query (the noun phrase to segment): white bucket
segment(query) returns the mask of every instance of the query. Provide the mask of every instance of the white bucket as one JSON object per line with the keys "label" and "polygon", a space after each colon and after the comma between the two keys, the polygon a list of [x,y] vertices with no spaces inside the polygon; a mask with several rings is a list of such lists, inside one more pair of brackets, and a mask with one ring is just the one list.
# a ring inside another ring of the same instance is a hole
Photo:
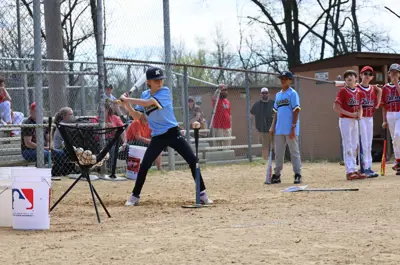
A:
{"label": "white bucket", "polygon": [[12,210],[13,216],[12,220],[13,228],[19,230],[42,230],[50,228],[50,204],[51,182],[51,169],[40,168],[26,168],[24,169],[12,169]]}
{"label": "white bucket", "polygon": [[12,204],[11,187],[12,189],[11,180],[11,172],[12,168],[10,167],[0,167],[0,227],[12,227]]}
{"label": "white bucket", "polygon": [[0,227],[12,227],[12,202],[11,197],[11,182],[9,185],[1,184],[0,187]]}
{"label": "white bucket", "polygon": [[142,160],[147,148],[145,147],[140,146],[130,145],[127,160],[127,166],[126,177],[130,179],[136,180],[137,176],[140,166]]}

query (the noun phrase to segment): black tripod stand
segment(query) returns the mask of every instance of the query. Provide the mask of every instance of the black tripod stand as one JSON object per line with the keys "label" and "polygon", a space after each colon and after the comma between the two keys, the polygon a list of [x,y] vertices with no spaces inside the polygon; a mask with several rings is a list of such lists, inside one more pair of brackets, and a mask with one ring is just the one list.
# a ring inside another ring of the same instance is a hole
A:
{"label": "black tripod stand", "polygon": [[[56,202],[51,208],[50,213],[76,184],[81,178],[86,178],[87,182],[88,182],[98,221],[100,224],[100,218],[95,198],[96,196],[108,216],[111,217],[90,179],[90,171],[94,165],[82,165],[73,147],[80,148],[84,150],[90,150],[96,157],[96,163],[101,162],[119,138],[125,129],[126,125],[118,127],[108,128],[94,128],[93,125],[88,124],[84,124],[84,126],[80,126],[77,123],[76,126],[57,123],[56,125],[65,143],[65,151],[71,161],[77,163],[81,170],[81,174],[74,182]],[[104,136],[110,139],[105,147],[101,149],[101,143]]]}

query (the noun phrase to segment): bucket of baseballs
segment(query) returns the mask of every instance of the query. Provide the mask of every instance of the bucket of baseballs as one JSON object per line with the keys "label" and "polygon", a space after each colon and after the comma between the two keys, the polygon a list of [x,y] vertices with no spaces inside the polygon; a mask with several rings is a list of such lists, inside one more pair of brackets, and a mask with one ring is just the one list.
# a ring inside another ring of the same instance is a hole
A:
{"label": "bucket of baseballs", "polygon": [[138,172],[140,168],[140,165],[147,148],[142,146],[130,145],[127,159],[127,163],[126,178],[136,180]]}

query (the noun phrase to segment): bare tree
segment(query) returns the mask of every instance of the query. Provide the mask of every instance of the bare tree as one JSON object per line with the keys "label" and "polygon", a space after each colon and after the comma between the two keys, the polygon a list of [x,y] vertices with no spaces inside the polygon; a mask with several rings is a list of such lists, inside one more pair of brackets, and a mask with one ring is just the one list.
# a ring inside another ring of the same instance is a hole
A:
{"label": "bare tree", "polygon": [[397,17],[400,18],[400,15],[399,15],[391,9],[389,7],[385,6],[385,10],[386,9]]}
{"label": "bare tree", "polygon": [[[234,67],[236,62],[236,54],[229,51],[229,44],[228,40],[224,37],[223,32],[220,26],[217,26],[215,30],[215,34],[213,38],[213,43],[215,47],[215,50],[211,52],[212,64],[218,67],[227,68]],[[214,79],[217,83],[230,83],[232,80],[232,76],[233,72],[229,72],[227,73],[223,70],[218,70],[218,72]]]}
{"label": "bare tree", "polygon": [[[360,10],[369,4],[369,0],[362,0],[360,3],[355,0],[316,0],[321,10],[316,16],[314,22],[304,21],[300,19],[300,13],[309,12],[308,9],[315,6],[308,6],[309,2],[298,0],[289,1],[283,0],[278,1],[266,0],[262,1],[258,0],[251,0],[260,10],[261,15],[257,17],[248,16],[249,25],[259,25],[264,30],[266,39],[263,44],[262,48],[252,45],[251,49],[257,56],[258,62],[254,65],[267,65],[275,70],[281,68],[282,60],[287,62],[289,69],[304,60],[316,59],[315,55],[317,46],[319,49],[319,59],[323,59],[328,55],[337,55],[357,51],[367,50],[384,51],[391,50],[389,43],[390,39],[385,32],[377,28],[375,29],[370,23],[366,26],[359,23],[360,15]],[[306,48],[310,51],[307,55],[301,48],[303,44],[307,44],[312,48]],[[282,20],[279,20],[279,11],[278,7],[281,11]],[[302,16],[309,21],[310,16]]]}
{"label": "bare tree", "polygon": [[[91,24],[86,21],[91,18],[89,14],[92,1],[90,0],[54,0],[59,3],[61,16],[60,22],[62,30],[62,45],[68,59],[73,61],[76,57],[78,48],[82,46],[85,42],[87,40],[93,37],[95,30]],[[21,0],[31,17],[32,16],[31,1],[25,0]],[[70,75],[68,81],[69,85],[74,85],[78,78]],[[68,67],[70,71],[74,71],[74,64],[69,62]],[[42,29],[42,37],[46,40],[46,34]]]}
{"label": "bare tree", "polygon": [[[45,25],[47,37],[46,39],[47,55],[48,59],[63,60],[63,53],[62,30],[61,25],[60,0],[45,0],[44,3]],[[51,115],[53,115],[61,108],[67,106],[67,99],[65,91],[66,87],[64,75],[48,75],[50,107]],[[64,71],[64,64],[61,62],[48,62],[48,71]]]}
{"label": "bare tree", "polygon": [[[88,13],[90,5],[87,0],[62,0],[63,5],[61,15],[62,17],[61,24],[64,34],[63,43],[63,47],[66,53],[68,60],[73,61],[75,60],[77,50],[80,45],[88,39],[94,36],[93,26],[87,23],[87,19],[89,19]],[[73,75],[69,75],[69,84],[73,86],[78,78]],[[74,66],[73,62],[68,64],[70,72],[74,70]]]}

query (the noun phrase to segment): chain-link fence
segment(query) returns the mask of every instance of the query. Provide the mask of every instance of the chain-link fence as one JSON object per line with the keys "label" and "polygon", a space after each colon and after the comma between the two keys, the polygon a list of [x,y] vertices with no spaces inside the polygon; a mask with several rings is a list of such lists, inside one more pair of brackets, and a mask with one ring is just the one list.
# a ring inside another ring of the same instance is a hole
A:
{"label": "chain-link fence", "polygon": [[[53,139],[52,149],[59,150],[56,139],[60,140],[58,133],[50,133],[48,126],[38,121],[26,124],[32,114],[32,103],[37,102],[40,109],[34,112],[40,115],[38,119],[51,117],[59,122],[60,112],[63,119],[72,114],[78,118],[89,117],[87,122],[109,127],[125,124],[129,127],[120,137],[118,146],[113,147],[116,154],[109,158],[102,168],[100,174],[125,174],[128,168],[130,145],[138,145],[132,120],[125,109],[117,103],[118,97],[132,87],[143,75],[150,65],[164,68],[168,77],[166,84],[172,93],[174,113],[188,142],[194,147],[192,122],[197,121],[201,123],[199,153],[200,162],[205,164],[228,163],[266,158],[268,127],[272,120],[270,112],[257,112],[255,106],[269,103],[281,89],[276,73],[206,66],[201,59],[197,65],[170,63],[169,28],[167,1],[159,1],[159,9],[151,11],[157,22],[150,25],[147,21],[139,18],[135,28],[156,32],[151,40],[143,40],[143,48],[130,51],[131,36],[141,35],[136,33],[126,33],[126,42],[123,50],[113,49],[114,33],[107,32],[108,23],[113,23],[113,16],[107,21],[97,21],[97,43],[92,17],[104,18],[104,6],[97,8],[97,14],[91,14],[90,1],[76,1],[76,5],[68,6],[71,1],[63,1],[61,5],[61,20],[63,32],[62,52],[67,60],[49,60],[46,44],[48,40],[45,29],[46,20],[36,12],[35,25],[33,21],[34,13],[33,3],[36,3],[36,10],[46,13],[38,1],[19,1],[7,0],[0,3],[0,75],[5,77],[5,86],[11,100],[1,98],[1,104],[9,101],[10,121],[2,117],[0,159],[0,166],[37,164],[41,166],[56,166],[67,161],[61,153],[54,151],[50,160],[46,149],[48,135]],[[337,116],[331,108],[337,91],[331,82],[296,76],[292,85],[299,93],[302,110],[300,116],[300,147],[303,160],[341,160],[340,136],[337,124]],[[187,168],[185,161],[172,148],[163,152],[153,167],[166,169]],[[139,97],[147,87],[145,82],[131,97]],[[121,10],[122,4],[112,2],[106,8]],[[33,34],[35,26],[39,26],[41,41]],[[261,92],[263,86],[269,89],[269,100]],[[71,28],[71,19],[76,19],[79,30]],[[123,19],[109,28],[128,24]],[[27,155],[26,148],[36,151],[35,155]],[[263,125],[257,124],[256,114],[261,117]],[[162,57],[161,62],[137,60],[137,59],[158,60]],[[70,166],[71,172],[78,170],[76,166]],[[103,61],[104,51],[110,57]],[[127,60],[120,57],[132,57],[136,60]],[[160,29],[164,22],[164,36]],[[103,148],[107,140],[99,142]],[[375,138],[381,138],[378,133]],[[63,172],[54,174],[67,174]],[[116,168],[111,167],[116,163]]]}
{"label": "chain-link fence", "polygon": [[[256,101],[260,101],[260,89],[265,86],[269,87],[271,94],[277,91],[276,76],[272,74],[247,72],[240,70],[222,70],[218,68],[174,65],[170,79],[174,105],[174,111],[183,133],[189,142],[194,146],[193,129],[190,124],[197,119],[202,125],[200,132],[200,162],[209,164],[242,161],[250,161],[261,156],[261,139],[255,127],[250,110]],[[61,103],[57,101],[58,109],[51,111],[51,97],[48,91],[54,88],[47,87],[46,60],[43,60],[43,117],[53,116],[68,107],[76,117],[83,116],[97,116],[99,92],[97,85],[97,77],[95,72],[89,75],[87,70],[97,70],[95,63],[85,62],[75,62],[82,71],[64,73],[64,76],[71,76],[77,80],[74,86],[65,86],[63,93],[66,93],[66,101]],[[12,111],[27,120],[31,114],[30,107],[35,100],[34,74],[29,71],[24,72],[17,70],[2,70],[6,77],[6,87],[12,98]],[[107,61],[105,65],[106,72],[105,77],[106,83],[106,93],[112,93],[105,96],[112,98],[111,94],[117,98],[135,83],[150,65],[164,67],[161,63],[155,64],[151,62],[129,63]],[[3,165],[16,164],[26,159],[21,154],[23,146],[23,139],[15,134],[9,133],[11,128],[3,127],[4,149],[13,148],[13,157],[5,157]],[[161,166],[165,169],[169,168],[172,162],[178,168],[187,167],[183,159],[176,153],[163,152]],[[119,116],[122,122],[130,124],[132,120],[119,104],[111,103],[112,115]],[[233,84],[225,84],[227,91],[221,94],[218,85],[213,78],[222,74],[228,76]],[[124,173],[126,169],[126,158],[117,160],[117,173]],[[128,133],[129,128],[120,143],[131,143],[136,140]],[[0,63],[4,64],[19,60],[3,58]],[[133,96],[140,97],[141,91],[147,88],[145,84]],[[19,79],[23,80],[23,87],[19,86]],[[31,63],[29,59],[24,60],[25,65]],[[175,156],[171,163],[170,155]],[[66,66],[72,62],[66,61]],[[17,125],[22,128],[26,125]],[[106,124],[108,116],[106,111]]]}
{"label": "chain-link fence", "polygon": [[[228,163],[258,159],[262,159],[263,135],[268,133],[267,129],[261,132],[257,129],[254,114],[251,110],[257,102],[263,102],[260,89],[266,86],[269,90],[269,100],[274,100],[276,94],[281,88],[276,74],[272,73],[245,71],[241,69],[228,69],[178,64],[172,64],[170,80],[175,115],[186,138],[194,148],[194,141],[192,123],[197,120],[201,123],[199,153],[200,162],[206,164]],[[292,85],[299,93],[302,110],[300,116],[300,144],[302,159],[312,161],[323,160],[336,161],[341,159],[341,142],[336,113],[331,108],[338,90],[332,82],[296,76]],[[66,103],[56,103],[59,107],[55,112],[51,108],[51,97],[48,91],[52,89],[47,86],[46,60],[43,60],[43,117],[54,116],[62,107],[70,107],[76,117],[85,116],[98,117],[99,93],[97,83],[96,62],[73,62],[82,71],[64,72],[63,76],[70,76],[76,80],[73,86],[65,86]],[[136,144],[134,136],[129,131],[132,121],[122,106],[112,102],[112,95],[117,98],[123,93],[129,90],[150,66],[158,66],[165,69],[164,62],[134,61],[108,58],[105,64],[105,76],[106,96],[111,100],[106,100],[111,107],[112,115],[118,116],[122,123],[126,123],[128,128],[120,141],[122,147],[123,143]],[[31,104],[35,101],[34,72],[18,70],[1,70],[6,77],[6,87],[12,99],[11,107],[17,124],[29,117]],[[17,127],[9,128],[5,125],[2,129],[3,164],[8,165],[25,159],[21,156],[21,138]],[[182,157],[172,150],[162,152],[160,164],[154,164],[154,169],[187,168],[186,164]],[[111,167],[105,168],[107,174],[124,174],[126,170],[128,153],[124,156],[117,154],[117,168],[113,171]],[[223,74],[228,81],[221,93],[217,80]],[[18,59],[0,59],[0,65],[19,63]],[[148,89],[145,83],[131,97],[140,97],[142,91]],[[376,133],[376,146],[383,136]],[[31,60],[23,59],[28,68]],[[66,68],[71,62],[65,61]],[[106,125],[108,117],[106,113]]]}
{"label": "chain-link fence", "polygon": [[[260,133],[255,127],[254,118],[250,111],[255,103],[261,100],[261,87],[268,87],[271,92],[271,100],[279,89],[277,74],[246,71],[239,69],[227,69],[176,64],[172,64],[170,80],[175,115],[186,138],[193,146],[194,142],[192,123],[198,120],[201,124],[199,150],[199,158],[201,163],[211,164],[250,161],[261,158],[262,140],[262,134],[269,134],[267,129]],[[127,90],[125,85],[135,83],[149,66],[157,66],[165,70],[165,64],[160,62],[142,61],[133,61],[109,58],[106,62],[108,84],[113,84],[117,96]],[[185,161],[174,152],[174,165],[186,167]],[[229,82],[224,83],[225,88],[220,91],[217,81],[222,76]],[[164,167],[171,162],[167,159],[168,154],[164,151],[162,160]],[[136,97],[140,97],[140,92],[136,92]],[[268,122],[272,121],[271,115]],[[144,85],[143,89],[147,89]]]}

